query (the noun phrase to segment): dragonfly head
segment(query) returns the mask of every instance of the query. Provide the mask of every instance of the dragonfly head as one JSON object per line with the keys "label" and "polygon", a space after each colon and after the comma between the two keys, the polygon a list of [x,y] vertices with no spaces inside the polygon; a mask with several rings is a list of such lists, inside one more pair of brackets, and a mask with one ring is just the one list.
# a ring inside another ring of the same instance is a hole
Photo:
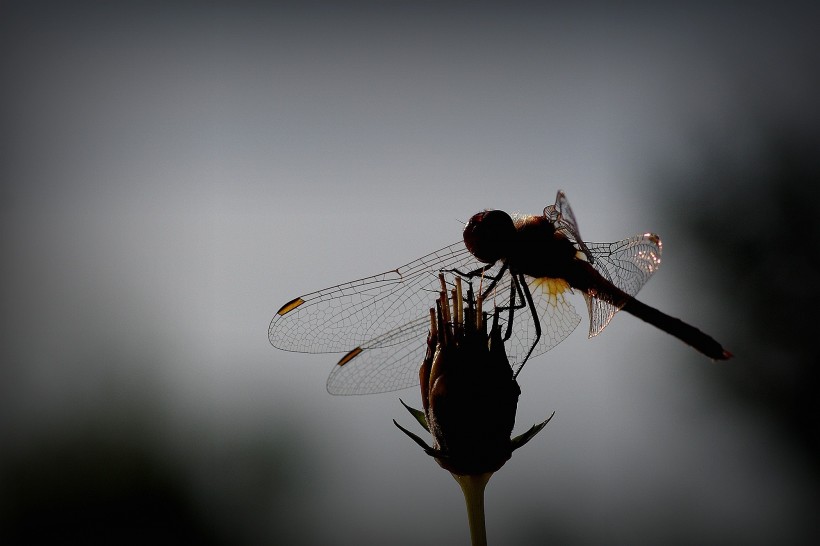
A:
{"label": "dragonfly head", "polygon": [[485,263],[494,263],[507,256],[511,243],[515,240],[516,228],[510,215],[500,210],[486,210],[473,215],[464,228],[463,237],[466,248],[479,260]]}

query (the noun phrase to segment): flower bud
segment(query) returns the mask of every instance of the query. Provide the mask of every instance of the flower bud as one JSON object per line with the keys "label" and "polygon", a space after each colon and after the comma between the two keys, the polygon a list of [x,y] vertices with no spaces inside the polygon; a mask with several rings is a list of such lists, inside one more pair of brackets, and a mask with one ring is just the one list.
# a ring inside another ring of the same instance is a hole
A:
{"label": "flower bud", "polygon": [[461,294],[461,279],[457,278],[451,300],[444,289],[440,295],[435,312],[431,309],[431,329],[428,338],[428,349],[419,373],[423,412],[408,408],[433,437],[433,447],[397,424],[406,433],[418,443],[444,468],[457,476],[474,475],[496,472],[510,458],[513,450],[523,445],[547,423],[538,424],[521,436],[511,439],[520,390],[507,358],[496,311],[488,334],[487,316],[469,288],[466,309]]}

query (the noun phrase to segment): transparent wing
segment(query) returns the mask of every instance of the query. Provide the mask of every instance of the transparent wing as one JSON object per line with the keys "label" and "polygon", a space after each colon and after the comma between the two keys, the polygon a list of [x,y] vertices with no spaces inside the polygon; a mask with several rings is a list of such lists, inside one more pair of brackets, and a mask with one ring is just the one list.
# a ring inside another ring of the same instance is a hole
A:
{"label": "transparent wing", "polygon": [[417,385],[419,381],[418,372],[423,360],[427,346],[426,341],[430,323],[429,315],[420,318],[370,341],[355,349],[341,360],[353,356],[343,364],[337,364],[333,369],[327,381],[328,392],[335,395],[346,395],[367,394],[399,390]]}
{"label": "transparent wing", "polygon": [[[613,243],[584,243],[592,257],[591,263],[596,270],[616,287],[631,296],[635,296],[651,277],[660,268],[662,246],[660,237],[650,232]],[[596,336],[605,328],[618,310],[616,306],[585,294],[590,315],[590,337]]]}
{"label": "transparent wing", "polygon": [[[573,291],[566,282],[560,279],[542,278],[528,278],[528,284],[535,306],[541,326],[541,334],[529,358],[531,359],[552,349],[567,337],[577,327],[581,320],[574,306],[567,298]],[[512,337],[506,343],[508,357],[516,375],[525,364],[524,360],[536,338],[535,327],[530,310],[525,308],[517,311],[514,317]],[[506,325],[506,320],[502,323]]]}
{"label": "transparent wing", "polygon": [[[564,192],[559,190],[554,205],[547,206],[544,210],[545,215],[562,234],[575,244],[578,249],[601,275],[625,293],[634,296],[660,266],[661,256],[661,240],[656,234],[644,234],[613,243],[590,243],[582,241],[577,221]],[[589,337],[595,337],[608,325],[618,308],[610,303],[584,294],[590,315]]]}
{"label": "transparent wing", "polygon": [[[347,353],[332,370],[327,383],[330,394],[343,395],[367,394],[397,390],[418,385],[418,372],[426,351],[426,340],[429,327],[429,312],[425,311],[425,316],[419,318],[364,343]],[[563,340],[577,327],[581,319],[566,296],[572,292],[566,282],[553,279],[527,279],[541,323],[542,333],[530,356],[532,358],[550,350]],[[535,328],[531,312],[516,295],[511,336],[505,345],[508,358],[513,369],[517,373],[523,365],[525,359],[536,338]],[[512,286],[510,274],[505,274],[496,285],[485,304],[485,310],[509,307]],[[500,310],[498,319],[501,330],[505,333],[510,316],[508,311]],[[491,270],[488,274],[492,275],[497,271]],[[435,296],[429,299],[434,304]],[[472,282],[477,289],[476,279]]]}
{"label": "transparent wing", "polygon": [[461,241],[422,257],[394,270],[331,287],[304,295],[283,305],[271,321],[268,334],[271,345],[284,350],[311,353],[344,352],[378,338],[384,333],[403,328],[414,321],[428,316],[428,310],[434,303],[440,289],[438,274],[441,269],[457,269],[467,272],[477,269],[481,265],[467,250]]}
{"label": "transparent wing", "polygon": [[544,210],[544,214],[553,224],[557,231],[561,233],[577,246],[579,250],[585,254],[587,259],[590,263],[594,263],[594,257],[580,235],[578,224],[567,198],[563,191],[558,190],[555,204],[547,206]]}
{"label": "transparent wing", "polygon": [[577,222],[564,192],[559,190],[556,196],[556,201],[554,205],[547,206],[544,210],[545,216],[554,224],[559,228],[564,228],[566,234],[574,241],[580,240],[580,235]]}

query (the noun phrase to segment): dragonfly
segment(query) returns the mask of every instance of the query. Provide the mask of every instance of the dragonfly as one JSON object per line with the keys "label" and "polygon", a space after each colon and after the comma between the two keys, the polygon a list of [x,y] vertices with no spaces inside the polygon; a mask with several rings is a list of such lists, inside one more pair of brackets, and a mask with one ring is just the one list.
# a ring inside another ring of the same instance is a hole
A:
{"label": "dragonfly", "polygon": [[268,327],[269,342],[278,349],[306,353],[344,353],[328,377],[327,388],[331,394],[348,395],[395,391],[419,384],[418,372],[426,350],[430,308],[440,292],[443,272],[477,285],[481,300],[494,302],[495,319],[502,331],[507,355],[516,377],[526,362],[554,348],[574,330],[582,320],[569,298],[576,290],[584,294],[589,318],[589,338],[600,334],[619,310],[626,311],[674,336],[716,361],[732,357],[716,340],[696,328],[643,303],[634,297],[660,267],[662,246],[660,237],[650,232],[612,243],[584,242],[564,191],[558,191],[555,203],[544,208],[542,215],[514,215],[493,209],[477,213],[465,224],[463,239],[389,271],[315,291],[290,300],[279,308]]}

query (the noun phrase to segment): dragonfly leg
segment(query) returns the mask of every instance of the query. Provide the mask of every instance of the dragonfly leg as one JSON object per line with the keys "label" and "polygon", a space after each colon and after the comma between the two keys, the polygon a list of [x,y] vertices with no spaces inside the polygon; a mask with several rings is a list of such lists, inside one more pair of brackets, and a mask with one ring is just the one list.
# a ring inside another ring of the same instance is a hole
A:
{"label": "dragonfly leg", "polygon": [[[506,331],[503,337],[503,341],[507,341],[511,337],[515,311],[517,308],[515,304],[515,297],[516,293],[519,289],[517,281],[515,275],[511,276],[512,284],[513,289],[510,291],[510,295],[509,316]],[[504,310],[503,306],[500,310]]]}
{"label": "dragonfly leg", "polygon": [[486,300],[488,295],[494,290],[497,284],[503,277],[508,267],[505,262],[495,276],[488,276],[484,277],[491,281],[489,285],[483,290],[482,295],[482,299]]}
{"label": "dragonfly leg", "polygon": [[514,373],[514,379],[520,372],[523,366],[527,361],[538,343],[542,334],[540,322],[531,293],[523,275],[519,274],[518,284],[522,287],[526,301],[531,313],[535,330],[535,338],[530,348],[525,357],[518,366],[518,370]]}
{"label": "dragonfly leg", "polygon": [[463,272],[457,269],[448,269],[442,271],[456,274],[468,280],[477,277],[482,277],[490,280],[491,281],[487,288],[483,291],[482,296],[483,300],[492,291],[507,271],[508,267],[507,263],[504,262],[498,272],[494,276],[486,274],[487,271],[496,265],[495,263],[485,265],[479,268],[469,272]]}
{"label": "dragonfly leg", "polygon": [[453,273],[458,275],[464,278],[471,279],[478,276],[484,275],[484,273],[495,265],[495,263],[490,263],[492,264],[487,264],[472,271],[467,272],[463,272],[458,269],[447,269],[441,270],[444,272]]}
{"label": "dragonfly leg", "polygon": [[[525,296],[521,288],[518,276],[511,274],[510,277],[511,286],[510,293],[510,301],[508,306],[497,306],[496,309],[500,311],[509,311],[506,330],[502,339],[506,342],[511,337],[515,311],[524,308],[526,304]],[[484,293],[485,299],[494,286],[497,279]],[[521,304],[516,303],[516,293]]]}

